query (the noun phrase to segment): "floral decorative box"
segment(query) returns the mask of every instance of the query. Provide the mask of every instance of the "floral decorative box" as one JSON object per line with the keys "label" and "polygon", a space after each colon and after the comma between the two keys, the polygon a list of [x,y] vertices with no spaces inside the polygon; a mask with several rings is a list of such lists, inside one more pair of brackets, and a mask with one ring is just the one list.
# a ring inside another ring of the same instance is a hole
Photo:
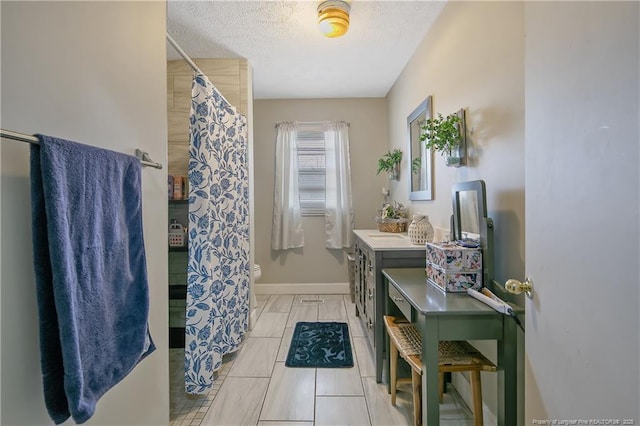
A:
{"label": "floral decorative box", "polygon": [[432,264],[444,271],[473,271],[482,270],[482,253],[480,248],[471,248],[459,246],[452,242],[444,243],[427,243],[426,248],[426,260],[427,264]]}
{"label": "floral decorative box", "polygon": [[427,277],[427,281],[446,292],[466,292],[468,288],[472,288],[478,291],[482,286],[482,270],[470,272],[450,271],[444,271],[440,269],[435,265],[431,264],[427,264],[426,273]]}
{"label": "floral decorative box", "polygon": [[477,290],[482,287],[483,272],[482,261],[482,253],[480,248],[472,248],[460,246],[452,242],[445,243],[427,243],[426,248],[426,266],[427,280],[445,292],[466,292],[469,287]]}

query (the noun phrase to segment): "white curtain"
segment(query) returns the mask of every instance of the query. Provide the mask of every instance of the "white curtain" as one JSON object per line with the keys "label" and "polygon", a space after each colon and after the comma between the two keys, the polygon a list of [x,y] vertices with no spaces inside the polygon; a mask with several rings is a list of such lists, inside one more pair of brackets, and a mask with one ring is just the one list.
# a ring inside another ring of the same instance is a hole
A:
{"label": "white curtain", "polygon": [[338,249],[351,246],[353,241],[352,233],[354,225],[354,218],[352,206],[351,178],[349,149],[348,124],[344,122],[324,122],[326,164],[326,176],[325,199],[326,203],[325,222],[326,248]]}
{"label": "white curtain", "polygon": [[248,328],[249,303],[249,197],[247,151],[247,119],[227,102],[204,75],[196,73],[192,86],[190,155],[189,162],[189,231],[185,339],[185,391],[190,394],[204,394],[211,389],[215,379],[214,372],[222,366],[222,355],[237,351]]}
{"label": "white curtain", "polygon": [[296,143],[297,133],[295,123],[289,122],[282,122],[277,125],[276,150],[276,163],[274,189],[274,200],[272,234],[272,250],[281,250],[303,247],[304,237],[301,218],[301,212],[298,191],[298,167]]}

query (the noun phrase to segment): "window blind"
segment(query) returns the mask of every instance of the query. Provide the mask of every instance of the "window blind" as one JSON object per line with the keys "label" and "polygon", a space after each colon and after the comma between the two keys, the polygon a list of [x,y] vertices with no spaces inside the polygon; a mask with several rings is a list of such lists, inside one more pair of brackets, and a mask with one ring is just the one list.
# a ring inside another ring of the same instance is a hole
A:
{"label": "window blind", "polygon": [[301,212],[302,216],[323,216],[325,212],[325,151],[324,132],[321,125],[300,123],[297,134],[298,178],[299,195]]}

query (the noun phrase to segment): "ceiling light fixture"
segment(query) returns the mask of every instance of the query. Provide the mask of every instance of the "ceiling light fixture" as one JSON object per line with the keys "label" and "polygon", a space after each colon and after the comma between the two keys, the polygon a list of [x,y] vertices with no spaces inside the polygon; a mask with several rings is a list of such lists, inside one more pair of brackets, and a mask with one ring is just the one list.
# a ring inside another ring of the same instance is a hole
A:
{"label": "ceiling light fixture", "polygon": [[349,25],[349,17],[350,7],[347,2],[340,0],[328,0],[320,3],[317,10],[318,12],[318,26],[321,33],[327,37],[334,38],[342,36],[347,32]]}

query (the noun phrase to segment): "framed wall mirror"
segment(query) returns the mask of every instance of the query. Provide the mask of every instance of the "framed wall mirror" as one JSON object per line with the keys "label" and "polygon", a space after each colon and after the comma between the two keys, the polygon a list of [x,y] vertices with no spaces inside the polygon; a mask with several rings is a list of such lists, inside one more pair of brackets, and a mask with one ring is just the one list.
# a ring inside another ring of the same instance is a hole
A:
{"label": "framed wall mirror", "polygon": [[432,181],[432,159],[431,150],[426,148],[424,142],[420,141],[421,129],[426,120],[432,117],[432,107],[431,96],[428,96],[407,118],[408,152],[410,176],[409,183],[409,196],[410,200],[433,200]]}

